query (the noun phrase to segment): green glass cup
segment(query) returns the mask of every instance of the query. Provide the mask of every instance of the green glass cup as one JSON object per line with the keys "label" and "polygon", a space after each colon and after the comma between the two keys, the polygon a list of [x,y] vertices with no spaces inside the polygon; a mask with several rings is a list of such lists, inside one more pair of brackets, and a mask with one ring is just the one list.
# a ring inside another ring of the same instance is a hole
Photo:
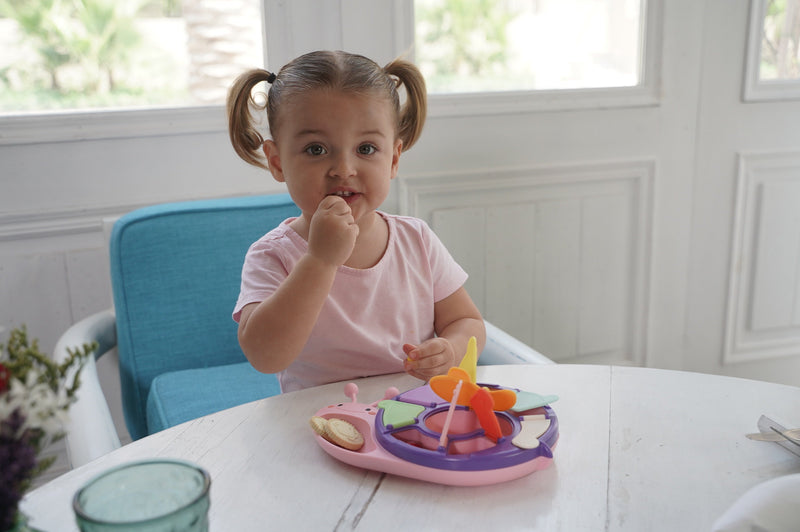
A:
{"label": "green glass cup", "polygon": [[73,507],[77,523],[82,532],[162,532],[173,531],[208,532],[208,520],[210,477],[205,470],[189,462],[167,459],[158,459],[130,463],[106,471],[82,487],[73,497]]}

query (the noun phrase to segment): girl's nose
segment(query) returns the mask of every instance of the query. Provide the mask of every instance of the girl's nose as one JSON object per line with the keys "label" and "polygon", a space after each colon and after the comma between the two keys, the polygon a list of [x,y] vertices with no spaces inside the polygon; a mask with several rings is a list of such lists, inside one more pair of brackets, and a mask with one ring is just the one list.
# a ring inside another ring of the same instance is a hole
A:
{"label": "girl's nose", "polygon": [[354,159],[352,155],[347,153],[340,153],[339,155],[333,158],[331,167],[329,174],[334,177],[344,178],[353,176],[356,172]]}

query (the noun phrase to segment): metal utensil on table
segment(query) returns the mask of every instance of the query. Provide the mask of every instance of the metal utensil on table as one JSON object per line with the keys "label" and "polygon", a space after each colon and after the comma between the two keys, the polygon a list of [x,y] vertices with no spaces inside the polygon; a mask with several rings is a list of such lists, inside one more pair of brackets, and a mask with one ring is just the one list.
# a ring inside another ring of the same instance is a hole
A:
{"label": "metal utensil on table", "polygon": [[760,431],[759,433],[746,434],[749,439],[774,442],[796,455],[800,456],[800,428],[794,429],[788,429],[783,425],[763,414],[759,419],[757,425]]}

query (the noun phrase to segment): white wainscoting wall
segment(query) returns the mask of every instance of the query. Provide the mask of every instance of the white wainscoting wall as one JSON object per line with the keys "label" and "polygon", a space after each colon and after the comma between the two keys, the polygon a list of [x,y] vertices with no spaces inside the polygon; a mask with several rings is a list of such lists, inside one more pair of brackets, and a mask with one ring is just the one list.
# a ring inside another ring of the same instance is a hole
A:
{"label": "white wainscoting wall", "polygon": [[502,323],[506,330],[559,362],[592,362],[642,364],[646,362],[646,314],[650,263],[653,161],[632,161],[612,163],[599,162],[576,165],[475,171],[464,173],[422,175],[400,181],[402,211],[427,220],[469,274],[468,291],[489,320]]}
{"label": "white wainscoting wall", "polygon": [[800,152],[740,154],[734,230],[729,276],[728,309],[725,325],[725,361],[731,363],[764,360],[796,355],[800,341]]}

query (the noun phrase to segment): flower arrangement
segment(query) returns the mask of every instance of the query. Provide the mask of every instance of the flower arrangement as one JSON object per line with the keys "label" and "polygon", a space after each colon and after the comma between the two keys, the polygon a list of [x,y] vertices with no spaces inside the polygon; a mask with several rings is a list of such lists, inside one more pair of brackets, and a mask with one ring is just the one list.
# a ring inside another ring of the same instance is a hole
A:
{"label": "flower arrangement", "polygon": [[8,530],[17,523],[19,502],[36,477],[52,465],[56,457],[40,458],[39,454],[52,443],[64,437],[63,426],[69,407],[75,399],[75,394],[80,385],[80,372],[86,359],[97,348],[96,344],[85,344],[79,349],[68,350],[68,357],[61,365],[39,351],[37,339],[29,342],[26,327],[11,330],[7,345],[0,344],[0,531]]}

